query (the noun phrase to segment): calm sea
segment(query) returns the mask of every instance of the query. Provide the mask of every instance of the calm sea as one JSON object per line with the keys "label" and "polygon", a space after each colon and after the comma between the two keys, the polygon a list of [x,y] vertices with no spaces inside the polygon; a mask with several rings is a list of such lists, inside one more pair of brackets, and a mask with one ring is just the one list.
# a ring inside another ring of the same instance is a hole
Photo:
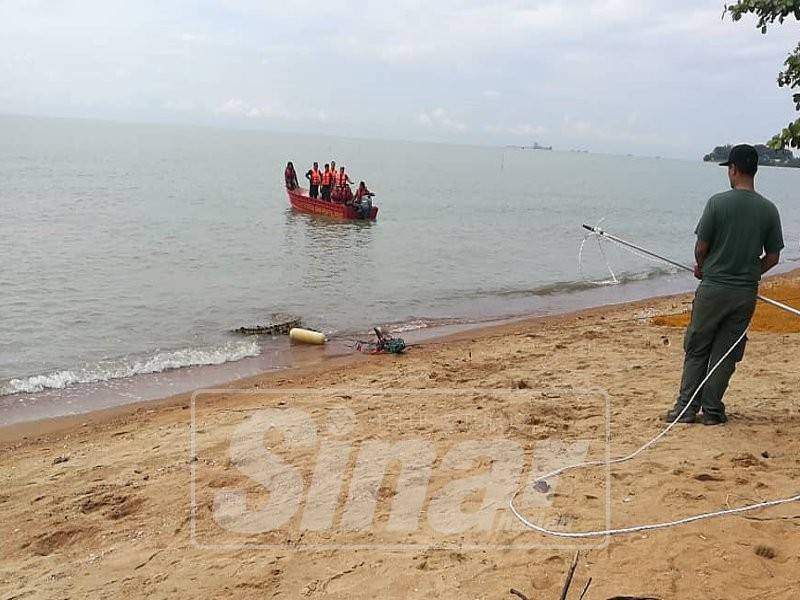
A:
{"label": "calm sea", "polygon": [[[725,169],[697,161],[274,134],[264,132],[0,116],[0,423],[87,410],[87,396],[97,408],[162,395],[292,363],[285,339],[241,337],[229,330],[268,321],[273,313],[290,314],[344,342],[379,324],[401,331],[556,310],[692,287],[691,277],[604,245],[606,257],[621,285],[601,288],[591,282],[612,277],[595,240],[587,241],[581,266],[577,260],[585,223],[596,224],[690,264],[694,227],[708,195],[726,188]],[[291,159],[302,174],[312,160],[330,161],[346,166],[354,179],[367,181],[381,210],[376,223],[337,222],[291,213],[282,183],[283,166]],[[788,261],[800,259],[800,170],[764,168],[757,179],[760,190],[777,204],[783,217]]]}

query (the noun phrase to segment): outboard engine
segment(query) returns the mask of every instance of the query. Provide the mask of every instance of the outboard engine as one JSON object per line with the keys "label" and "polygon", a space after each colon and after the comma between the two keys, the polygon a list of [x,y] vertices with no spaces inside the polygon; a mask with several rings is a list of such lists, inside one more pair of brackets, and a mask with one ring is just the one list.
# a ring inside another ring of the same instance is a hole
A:
{"label": "outboard engine", "polygon": [[372,207],[372,201],[370,197],[367,196],[363,197],[359,206],[358,207],[359,219],[368,219],[370,215]]}

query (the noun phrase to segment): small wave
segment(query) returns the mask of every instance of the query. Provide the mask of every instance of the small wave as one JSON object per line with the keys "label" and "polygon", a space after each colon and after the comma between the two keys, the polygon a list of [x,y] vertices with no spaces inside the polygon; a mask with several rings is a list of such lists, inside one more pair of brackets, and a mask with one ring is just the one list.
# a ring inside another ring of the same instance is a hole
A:
{"label": "small wave", "polygon": [[461,318],[437,318],[409,317],[408,320],[401,321],[392,323],[388,323],[385,327],[386,331],[392,334],[396,334],[430,328],[441,327],[451,325],[465,324],[471,322],[469,319]]}
{"label": "small wave", "polygon": [[0,384],[0,396],[18,393],[36,393],[48,389],[62,389],[70,385],[93,383],[125,378],[141,374],[159,373],[164,371],[193,366],[217,365],[259,355],[260,351],[258,344],[253,340],[243,342],[229,342],[220,347],[187,349],[164,351],[138,358],[128,357],[121,359],[103,361],[75,370],[63,370],[22,378],[15,378]]}
{"label": "small wave", "polygon": [[635,272],[623,272],[611,279],[586,282],[593,286],[597,286],[616,285],[654,279],[661,276],[678,273],[679,271],[674,268],[665,267],[663,268],[655,268],[647,271]]}
{"label": "small wave", "polygon": [[[603,281],[575,280],[569,281],[556,282],[535,287],[526,288],[491,290],[477,290],[465,295],[472,298],[495,297],[507,298],[533,296],[549,296],[573,293],[593,289],[599,285],[613,283],[613,280]],[[622,284],[649,280],[676,273],[677,269],[656,267],[645,271],[623,272],[616,275],[616,284]]]}
{"label": "small wave", "polygon": [[[437,318],[409,317],[405,320],[385,323],[380,325],[383,331],[392,335],[397,335],[403,333],[450,325],[465,324],[473,321],[462,318]],[[361,338],[374,335],[374,329],[371,328],[367,329],[349,329],[332,332],[324,332],[329,339],[350,339],[354,336]]]}
{"label": "small wave", "polygon": [[435,324],[430,321],[420,319],[388,326],[389,327],[389,333],[399,333],[428,328]]}

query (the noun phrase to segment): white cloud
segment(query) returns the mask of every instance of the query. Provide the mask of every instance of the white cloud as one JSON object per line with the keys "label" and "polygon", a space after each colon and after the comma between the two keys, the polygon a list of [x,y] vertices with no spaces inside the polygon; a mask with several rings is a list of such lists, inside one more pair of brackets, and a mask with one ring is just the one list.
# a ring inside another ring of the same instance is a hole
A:
{"label": "white cloud", "polygon": [[214,111],[220,114],[224,114],[237,115],[241,116],[247,113],[249,107],[241,98],[231,98],[217,107]]}
{"label": "white cloud", "polygon": [[[0,112],[115,118],[196,120],[205,123],[234,122],[311,132],[485,142],[509,136],[555,144],[568,143],[636,152],[636,147],[667,147],[675,139],[687,140],[679,155],[698,156],[717,140],[723,130],[767,138],[794,113],[789,95],[775,86],[775,77],[789,51],[796,45],[796,23],[788,22],[761,36],[751,18],[721,21],[723,0],[676,0],[667,8],[655,0],[399,0],[390,5],[362,0],[293,0],[290,11],[280,3],[257,0],[210,0],[194,7],[181,2],[82,0],[0,2]],[[344,14],[358,17],[357,27],[336,27],[334,20]],[[750,117],[743,123],[729,97],[747,105]],[[749,85],[740,86],[744,72]]]}
{"label": "white cloud", "polygon": [[193,101],[189,99],[184,98],[182,99],[171,99],[167,100],[163,103],[163,107],[167,112],[184,113],[190,113],[198,111],[199,109],[198,105]]}
{"label": "white cloud", "polygon": [[509,136],[529,139],[529,138],[543,135],[547,133],[548,129],[544,126],[527,123],[519,123],[512,125],[488,125],[484,127],[485,131],[494,135]]}
{"label": "white cloud", "polygon": [[646,127],[640,122],[638,113],[634,112],[620,120],[597,122],[582,118],[574,118],[568,115],[564,116],[560,132],[564,136],[571,139],[590,140],[597,142],[620,142],[624,144],[640,144],[653,145],[675,136],[674,132],[669,136]]}
{"label": "white cloud", "polygon": [[183,32],[177,37],[180,41],[188,43],[206,43],[210,41],[210,38],[207,34],[194,32]]}
{"label": "white cloud", "polygon": [[439,107],[427,112],[423,112],[419,113],[417,119],[420,124],[429,129],[437,129],[455,133],[465,133],[468,129],[466,124],[452,117],[445,109]]}
{"label": "white cloud", "polygon": [[[329,121],[329,113],[322,109],[307,109],[297,106],[291,111],[284,108],[282,103],[272,102],[250,102],[238,97],[232,97],[215,107],[213,111],[216,115],[254,120],[279,120],[293,122],[308,120],[320,123],[325,123]],[[180,105],[174,102],[173,106],[176,111]]]}
{"label": "white cloud", "polygon": [[242,99],[234,97],[229,99],[217,107],[214,112],[218,114],[239,117],[245,117],[250,119],[269,118],[280,118],[286,115],[284,112],[267,103],[253,104]]}

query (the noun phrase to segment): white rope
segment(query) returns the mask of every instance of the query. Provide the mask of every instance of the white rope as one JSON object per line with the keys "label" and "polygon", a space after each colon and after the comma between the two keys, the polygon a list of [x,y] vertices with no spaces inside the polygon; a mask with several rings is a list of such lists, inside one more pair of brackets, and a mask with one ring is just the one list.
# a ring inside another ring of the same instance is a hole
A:
{"label": "white rope", "polygon": [[[761,509],[800,501],[800,495],[747,505],[740,507],[704,513],[671,521],[628,527],[574,532],[552,530],[533,523],[520,513],[514,505],[514,500],[521,492],[517,492],[509,501],[509,507],[516,518],[526,527],[546,535],[564,538],[589,538],[619,535],[667,528],[700,520]],[[627,455],[606,461],[589,461],[566,466],[540,476],[531,482],[530,488],[539,482],[574,469],[615,465],[631,460],[654,445],[672,429],[689,409],[701,389],[716,370],[746,336],[746,329],[718,361],[711,368],[695,390],[689,400],[672,422],[657,435],[633,452]],[[583,242],[579,254],[579,262],[582,254]]]}
{"label": "white rope", "polygon": [[598,248],[606,263],[609,272],[612,278],[611,282],[614,284],[620,283],[610,265],[610,263],[600,240],[599,235],[597,238]]}
{"label": "white rope", "polygon": [[529,521],[517,511],[510,501],[510,508],[513,514],[527,527],[547,535],[564,538],[587,538],[611,536],[663,529],[710,518],[746,512],[789,503],[800,501],[800,495],[792,497],[753,504],[731,509],[704,513],[672,521],[645,525],[596,531],[576,532],[555,531],[540,527]]}
{"label": "white rope", "polygon": [[[533,523],[522,515],[514,505],[514,499],[519,493],[509,500],[509,507],[517,519],[528,528],[547,535],[565,538],[586,538],[611,536],[666,528],[705,519],[755,510],[800,501],[800,495],[774,500],[757,503],[735,508],[704,513],[672,521],[629,527],[579,532],[570,532],[547,529]],[[707,373],[692,395],[690,399],[671,423],[657,435],[635,451],[627,455],[606,461],[591,461],[579,463],[560,468],[540,476],[531,482],[532,485],[574,469],[618,464],[631,460],[655,444],[673,428],[688,410],[703,386],[716,370],[746,336],[746,330]]]}
{"label": "white rope", "polygon": [[[578,260],[578,272],[582,280],[598,285],[615,285],[621,283],[613,270],[602,242],[604,241],[613,244],[613,245],[626,251],[632,255],[655,264],[663,265],[663,261],[638,251],[605,236],[599,230],[587,233],[584,237],[579,247]],[[586,242],[594,237],[597,241],[599,251],[605,263],[606,268],[612,277],[608,280],[594,281],[587,276],[583,268],[583,253]],[[678,269],[669,269],[669,273],[676,273]]]}
{"label": "white rope", "polygon": [[[595,232],[591,232],[585,235],[579,247],[578,258],[578,273],[582,280],[587,281],[595,285],[601,286],[606,285],[615,285],[620,283],[615,274],[606,255],[605,251],[600,241],[603,236]],[[610,280],[593,281],[585,273],[583,269],[583,250],[588,239],[593,237],[597,239],[598,248],[606,264],[606,267],[611,276]],[[599,228],[599,226],[605,218],[603,218],[597,223],[596,228]]]}

